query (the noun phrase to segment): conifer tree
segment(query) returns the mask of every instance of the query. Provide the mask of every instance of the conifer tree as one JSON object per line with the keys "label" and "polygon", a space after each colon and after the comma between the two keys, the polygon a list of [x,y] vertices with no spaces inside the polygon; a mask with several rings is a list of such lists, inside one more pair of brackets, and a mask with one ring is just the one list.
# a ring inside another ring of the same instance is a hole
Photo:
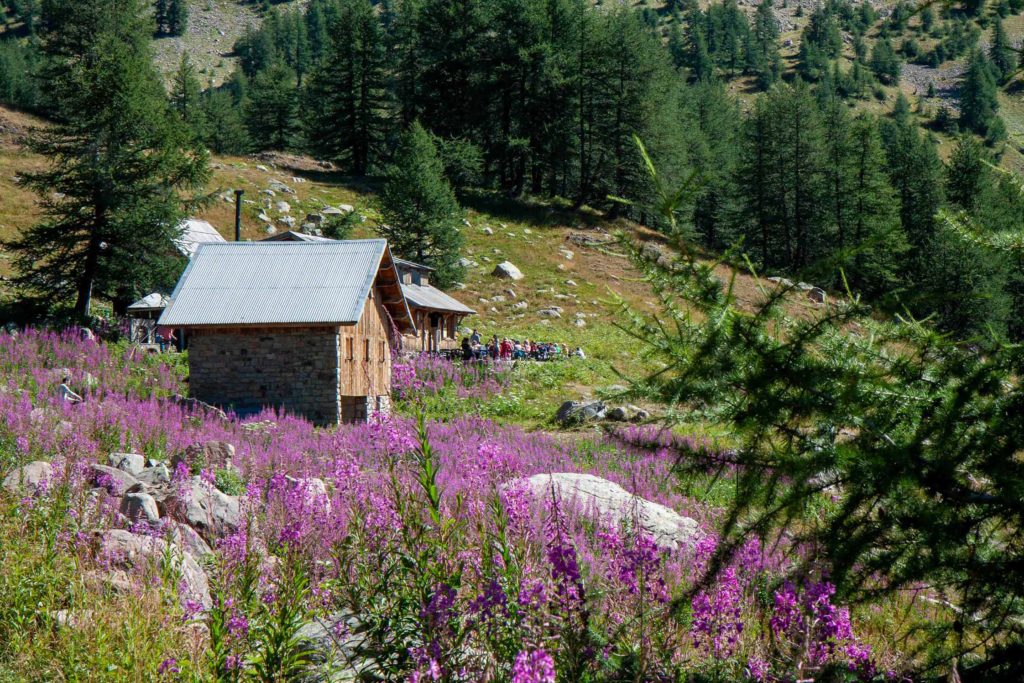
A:
{"label": "conifer tree", "polygon": [[210,150],[217,154],[228,155],[242,154],[248,151],[250,146],[247,129],[242,116],[242,109],[236,103],[232,92],[227,88],[216,89],[210,88],[202,100],[203,121],[205,125],[203,140]]}
{"label": "conifer tree", "polygon": [[947,171],[946,194],[948,201],[962,209],[972,211],[984,202],[984,195],[992,182],[982,146],[971,136],[965,135],[960,137],[950,159]]}
{"label": "conifer tree", "polygon": [[898,84],[901,70],[901,63],[889,39],[885,38],[877,41],[872,48],[870,66],[876,77],[882,82],[888,85]]}
{"label": "conifer tree", "polygon": [[886,161],[877,122],[869,115],[860,115],[852,122],[847,142],[850,161],[846,166],[849,215],[846,231],[853,250],[853,257],[845,260],[848,280],[853,287],[872,296],[884,296],[899,284],[904,275],[901,268],[909,248],[906,236],[900,223],[897,198],[885,171]]}
{"label": "conifer tree", "polygon": [[970,57],[966,73],[961,84],[959,96],[960,104],[960,122],[961,126],[983,136],[988,134],[998,115],[997,87],[991,65],[982,53],[976,50]]}
{"label": "conifer tree", "polygon": [[707,39],[703,25],[703,13],[696,9],[690,16],[688,23],[688,45],[686,63],[692,79],[699,82],[713,78],[714,67],[708,49]]}
{"label": "conifer tree", "polygon": [[383,222],[379,230],[388,241],[397,256],[415,261],[435,268],[434,278],[441,287],[452,285],[461,275],[459,260],[463,239],[459,227],[461,210],[445,176],[443,166],[430,135],[417,121],[401,137],[380,196],[381,211]]}
{"label": "conifer tree", "polygon": [[762,0],[757,9],[755,14],[753,27],[750,33],[749,47],[747,51],[747,65],[750,72],[756,75],[758,84],[761,89],[766,90],[779,79],[781,71],[781,60],[778,49],[779,27],[772,8],[772,0]]}
{"label": "conifer tree", "polygon": [[290,147],[297,125],[297,95],[294,71],[280,61],[256,75],[248,89],[245,117],[250,137],[254,145],[263,149],[285,150]]}
{"label": "conifer tree", "polygon": [[989,58],[997,76],[998,82],[1005,82],[1014,72],[1017,67],[1016,53],[1007,36],[1002,20],[997,17],[993,27],[992,42],[989,49]]}
{"label": "conifer tree", "polygon": [[194,67],[187,53],[183,53],[172,84],[170,99],[172,109],[177,113],[180,119],[194,135],[201,138],[204,133],[205,122],[201,99],[201,87]]}
{"label": "conifer tree", "polygon": [[388,124],[387,60],[383,32],[370,0],[342,0],[338,7],[338,17],[333,27],[327,56],[312,77],[307,95],[306,136],[311,148],[319,155],[336,162],[353,174],[363,176],[381,155]]}
{"label": "conifer tree", "polygon": [[885,144],[890,179],[899,200],[901,226],[912,250],[908,252],[904,269],[911,275],[910,280],[918,279],[927,266],[924,255],[936,233],[937,225],[936,215],[943,201],[943,167],[932,140],[921,135],[918,128],[910,116],[907,101],[900,96],[894,109],[892,120],[885,122],[882,131]]}
{"label": "conifer tree", "polygon": [[166,23],[167,33],[172,36],[181,36],[186,32],[188,23],[188,0],[167,0],[167,10]]}
{"label": "conifer tree", "polygon": [[24,183],[39,195],[44,218],[7,246],[14,251],[21,288],[57,302],[73,297],[75,313],[84,318],[90,315],[94,296],[109,297],[120,311],[138,295],[173,284],[181,266],[173,245],[185,204],[181,193],[196,190],[207,179],[206,155],[192,146],[172,117],[162,84],[152,65],[150,8],[145,0],[82,0],[71,5],[51,5],[41,46],[49,61],[42,76],[60,114],[57,123],[31,132],[28,148],[49,160],[47,169],[24,174]]}

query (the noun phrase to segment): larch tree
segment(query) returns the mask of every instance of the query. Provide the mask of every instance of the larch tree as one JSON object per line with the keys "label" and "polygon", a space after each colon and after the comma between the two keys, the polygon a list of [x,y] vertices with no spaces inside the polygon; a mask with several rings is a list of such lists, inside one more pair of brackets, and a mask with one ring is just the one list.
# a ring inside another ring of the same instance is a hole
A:
{"label": "larch tree", "polygon": [[388,63],[383,31],[380,22],[369,0],[342,0],[339,5],[339,14],[332,27],[326,57],[310,79],[307,95],[308,103],[304,124],[310,148],[319,155],[335,162],[355,175],[365,175],[382,155],[389,123]]}
{"label": "larch tree", "polygon": [[39,195],[43,218],[7,246],[14,252],[20,288],[29,296],[38,296],[55,303],[73,299],[75,313],[83,319],[90,315],[95,295],[111,299],[120,310],[138,295],[173,284],[181,265],[173,244],[190,197],[207,180],[207,157],[173,119],[161,81],[153,66],[150,42],[153,28],[149,4],[141,0],[83,0],[73,3],[55,1],[48,3],[46,29],[40,38],[48,62],[42,76],[58,112],[53,125],[31,131],[27,148],[49,160],[46,169],[22,174],[23,183]]}
{"label": "larch tree", "polygon": [[451,286],[462,273],[459,261],[463,238],[459,226],[462,213],[453,191],[444,174],[444,168],[430,135],[417,121],[401,137],[380,196],[380,203],[383,222],[378,231],[389,241],[396,255],[435,268],[434,278],[440,286]]}

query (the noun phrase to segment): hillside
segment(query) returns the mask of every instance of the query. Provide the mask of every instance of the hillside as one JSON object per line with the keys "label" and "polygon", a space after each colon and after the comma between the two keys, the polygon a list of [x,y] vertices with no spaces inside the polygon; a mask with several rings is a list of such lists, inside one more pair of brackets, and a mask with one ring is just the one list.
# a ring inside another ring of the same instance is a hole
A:
{"label": "hillside", "polygon": [[[635,374],[647,371],[645,361],[637,356],[635,343],[617,328],[612,300],[619,296],[638,310],[651,311],[650,289],[613,240],[619,230],[658,247],[662,239],[660,235],[627,220],[609,221],[592,210],[576,211],[554,202],[504,200],[487,193],[474,193],[465,200],[464,257],[469,264],[464,281],[451,293],[477,312],[462,324],[485,335],[557,342],[584,349],[589,358],[583,363],[527,367],[528,380],[514,385],[503,418],[532,425],[547,423],[559,401],[593,397],[622,382],[617,373]],[[234,239],[234,189],[245,190],[241,237],[255,241],[275,232],[299,227],[307,214],[319,212],[326,206],[351,205],[364,220],[353,236],[373,236],[378,217],[372,182],[352,180],[301,156],[269,153],[246,157],[217,157],[212,160],[213,179],[208,187],[209,203],[196,215],[212,223],[228,241]],[[19,172],[38,167],[43,162],[18,145],[20,134],[40,121],[7,109],[0,112],[0,239],[8,239],[38,218],[35,197],[15,182]],[[735,293],[740,306],[750,306],[762,298],[756,280],[720,265],[721,278],[736,277]],[[525,279],[513,282],[492,276],[495,265],[508,259],[524,273]],[[815,303],[794,300],[790,312],[799,316],[814,313]],[[11,274],[9,255],[0,251],[0,276],[6,280]],[[5,282],[0,282],[0,299],[12,296]],[[278,202],[288,203],[288,213],[277,210]]]}

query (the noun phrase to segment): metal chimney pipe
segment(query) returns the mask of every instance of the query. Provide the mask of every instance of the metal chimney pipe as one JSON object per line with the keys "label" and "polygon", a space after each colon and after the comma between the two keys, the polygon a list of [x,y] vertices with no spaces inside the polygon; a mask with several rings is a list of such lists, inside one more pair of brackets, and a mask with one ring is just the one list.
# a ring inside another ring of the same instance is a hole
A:
{"label": "metal chimney pipe", "polygon": [[234,192],[236,201],[235,222],[235,241],[237,242],[241,241],[241,217],[242,197],[244,193],[244,190],[236,189]]}

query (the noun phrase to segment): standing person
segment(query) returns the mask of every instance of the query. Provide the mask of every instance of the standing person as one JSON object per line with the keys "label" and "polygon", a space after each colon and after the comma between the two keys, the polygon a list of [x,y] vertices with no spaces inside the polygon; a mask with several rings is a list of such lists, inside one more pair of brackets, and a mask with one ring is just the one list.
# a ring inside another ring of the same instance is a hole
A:
{"label": "standing person", "polygon": [[476,346],[480,345],[482,340],[481,341],[481,336],[478,331],[474,329],[471,336],[470,341],[471,345]]}
{"label": "standing person", "polygon": [[468,361],[472,360],[473,356],[473,349],[469,337],[463,336],[461,344],[461,348],[464,361]]}

